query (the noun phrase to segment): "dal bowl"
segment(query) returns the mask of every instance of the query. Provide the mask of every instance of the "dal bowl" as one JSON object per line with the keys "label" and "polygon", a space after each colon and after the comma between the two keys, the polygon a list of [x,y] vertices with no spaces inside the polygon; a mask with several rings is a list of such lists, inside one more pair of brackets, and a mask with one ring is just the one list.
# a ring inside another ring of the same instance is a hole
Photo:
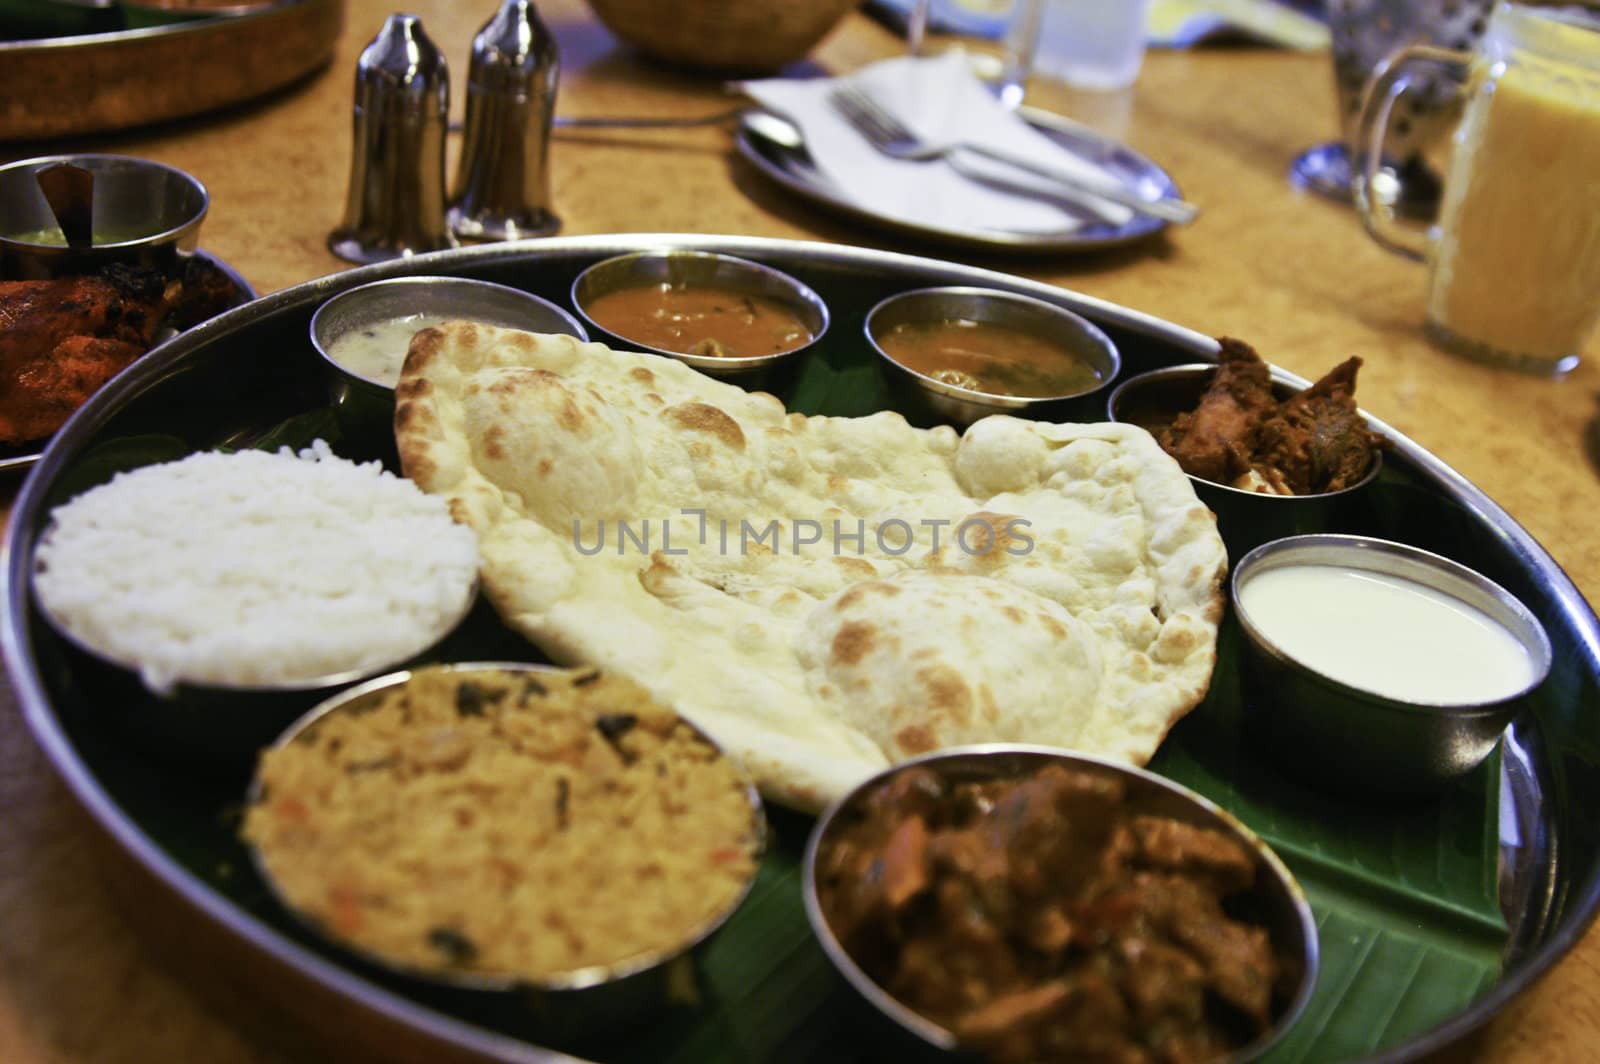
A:
{"label": "dal bowl", "polygon": [[[866,339],[881,359],[897,397],[921,415],[963,426],[992,413],[1068,421],[1097,407],[1089,399],[1117,375],[1121,362],[1117,347],[1101,329],[1075,313],[1034,298],[992,289],[969,287],[944,287],[913,290],[889,297],[872,308],[865,321]],[[1013,352],[1029,351],[1026,359],[1014,359]]]}
{"label": "dal bowl", "polygon": [[[1239,1020],[1220,1056],[1242,1061],[1263,1053],[1296,1021],[1310,998],[1318,966],[1318,933],[1307,899],[1291,873],[1265,843],[1224,810],[1185,788],[1144,770],[1040,746],[986,745],[940,752],[894,766],[857,787],[823,814],[810,837],[802,875],[806,912],[828,958],[880,1025],[898,1031],[913,1051],[978,1052],[995,1061],[1058,1057],[1092,1033],[1072,1013],[1073,996],[1098,979],[1095,967],[1146,912],[1164,911],[1171,941],[1151,935],[1140,955],[1154,959],[1207,951],[1206,935],[1231,943],[1235,979],[1199,980],[1195,968],[1171,1004]],[[1156,979],[1136,961],[1117,961],[1117,981]],[[1099,1034],[1122,1042],[1144,1036],[1139,1019]]]}
{"label": "dal bowl", "polygon": [[753,884],[765,841],[765,820],[755,786],[707,735],[628,680],[596,669],[558,669],[536,663],[447,664],[381,677],[331,698],[294,723],[262,758],[252,784],[243,832],[257,866],[282,905],[344,952],[405,979],[485,998],[479,1005],[531,1014],[542,1038],[561,1041],[638,1022],[695,990],[695,955],[742,903]]}
{"label": "dal bowl", "polygon": [[1508,724],[1550,671],[1553,650],[1543,626],[1517,598],[1476,571],[1420,548],[1362,536],[1314,534],[1268,542],[1247,553],[1234,568],[1230,594],[1243,636],[1241,686],[1250,730],[1278,763],[1335,790],[1362,795],[1418,794],[1435,791],[1476,767],[1492,751]]}
{"label": "dal bowl", "polygon": [[[1382,473],[1382,450],[1374,450],[1367,472],[1358,482],[1336,491],[1305,495],[1274,495],[1239,488],[1190,474],[1197,495],[1216,515],[1219,529],[1231,557],[1236,559],[1263,542],[1304,533],[1359,527],[1366,518],[1365,490]],[[1218,370],[1210,363],[1191,363],[1159,369],[1129,377],[1112,390],[1106,402],[1106,415],[1111,421],[1134,424],[1154,432],[1166,427],[1179,413],[1195,410]],[[1298,382],[1274,366],[1269,372],[1274,397],[1281,402],[1301,390]]]}
{"label": "dal bowl", "polygon": [[675,358],[708,375],[730,379],[744,387],[773,386],[828,332],[829,308],[816,292],[790,275],[757,262],[725,254],[685,250],[634,252],[600,261],[580,272],[571,289],[572,303],[591,328],[614,346]]}

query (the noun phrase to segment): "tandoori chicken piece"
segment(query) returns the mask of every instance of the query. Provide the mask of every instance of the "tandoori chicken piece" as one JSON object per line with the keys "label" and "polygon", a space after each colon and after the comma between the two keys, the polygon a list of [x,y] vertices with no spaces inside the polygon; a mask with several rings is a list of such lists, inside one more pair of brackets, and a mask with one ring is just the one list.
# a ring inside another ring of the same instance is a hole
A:
{"label": "tandoori chicken piece", "polygon": [[1311,387],[1287,400],[1261,428],[1257,465],[1276,471],[1294,494],[1340,490],[1360,480],[1370,467],[1373,451],[1384,442],[1367,428],[1354,399],[1356,375],[1362,361],[1354,356],[1334,368]]}
{"label": "tandoori chicken piece", "polygon": [[1308,388],[1279,404],[1272,395],[1268,367],[1246,343],[1223,337],[1219,369],[1195,411],[1181,413],[1155,437],[1187,473],[1225,485],[1274,494],[1313,494],[1339,490],[1359,481],[1369,470],[1375,451],[1387,446],[1387,441],[1370,431],[1357,408],[1353,392],[1361,359],[1352,356]]}
{"label": "tandoori chicken piece", "polygon": [[233,281],[207,263],[186,270],[184,278],[169,280],[154,270],[112,265],[99,274],[55,279],[0,282],[0,444],[14,445],[42,439],[53,433],[94,391],[152,346],[160,329],[167,323],[182,327],[221,311],[233,296]]}
{"label": "tandoori chicken piece", "polygon": [[1229,485],[1248,472],[1253,464],[1252,457],[1262,422],[1277,409],[1266,365],[1245,342],[1222,337],[1219,370],[1195,411],[1182,413],[1156,438],[1189,474]]}

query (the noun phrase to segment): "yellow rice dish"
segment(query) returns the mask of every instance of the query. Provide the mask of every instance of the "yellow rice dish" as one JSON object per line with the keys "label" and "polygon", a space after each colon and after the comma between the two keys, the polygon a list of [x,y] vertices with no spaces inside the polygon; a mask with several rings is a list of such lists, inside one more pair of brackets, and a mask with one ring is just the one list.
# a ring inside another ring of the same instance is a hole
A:
{"label": "yellow rice dish", "polygon": [[553,982],[578,969],[639,961],[684,945],[735,905],[753,875],[762,832],[758,812],[741,770],[680,718],[627,679],[594,670],[555,672],[421,670],[366,711],[335,710],[287,744],[264,752],[257,773],[259,789],[242,828],[284,900],[336,939],[399,966],[431,972],[470,973]]}

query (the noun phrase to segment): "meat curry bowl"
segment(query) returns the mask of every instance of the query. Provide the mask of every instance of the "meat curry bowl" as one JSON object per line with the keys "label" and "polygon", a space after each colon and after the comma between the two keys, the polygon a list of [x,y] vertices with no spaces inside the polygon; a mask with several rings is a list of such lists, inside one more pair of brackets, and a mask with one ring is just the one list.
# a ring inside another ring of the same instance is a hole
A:
{"label": "meat curry bowl", "polygon": [[1306,898],[1289,871],[1264,843],[1228,813],[1185,788],[1145,771],[1045,747],[986,745],[943,752],[897,765],[861,785],[824,814],[809,841],[803,874],[807,914],[831,962],[873,1010],[926,1047],[1002,1062],[1096,1059],[1187,1061],[1244,1060],[1261,1054],[1293,1024],[1309,1000],[1318,962],[1317,932]]}
{"label": "meat curry bowl", "polygon": [[747,775],[702,732],[627,678],[593,668],[561,669],[528,663],[461,663],[392,674],[347,691],[309,712],[260,757],[241,830],[264,877],[285,907],[341,949],[392,973],[456,992],[481,992],[514,1008],[533,1008],[543,1036],[558,1040],[621,1027],[695,992],[693,954],[741,904],[754,881],[764,845],[766,818]]}
{"label": "meat curry bowl", "polygon": [[1086,416],[1099,406],[1089,400],[1120,371],[1120,353],[1107,335],[1087,319],[1042,300],[1000,290],[974,287],[938,287],[903,292],[879,302],[866,316],[865,337],[884,365],[892,387],[914,414],[963,426],[994,413],[1055,420],[1098,420]]}
{"label": "meat curry bowl", "polygon": [[[1354,402],[1355,359],[1341,365],[1307,389],[1291,376],[1264,363],[1244,344],[1224,339],[1222,365],[1203,363],[1178,365],[1131,376],[1112,390],[1105,406],[1108,419],[1147,428],[1187,472],[1199,498],[1213,510],[1230,556],[1236,558],[1267,541],[1310,532],[1360,528],[1367,502],[1365,489],[1380,476],[1386,439],[1374,431]],[[1243,410],[1237,397],[1246,394]],[[1251,378],[1241,386],[1239,375]]]}

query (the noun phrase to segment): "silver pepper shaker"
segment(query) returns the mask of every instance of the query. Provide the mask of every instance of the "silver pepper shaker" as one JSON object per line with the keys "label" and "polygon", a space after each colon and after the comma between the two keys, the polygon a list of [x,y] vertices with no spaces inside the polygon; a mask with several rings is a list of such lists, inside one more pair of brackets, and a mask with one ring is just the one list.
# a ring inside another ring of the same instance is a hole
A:
{"label": "silver pepper shaker", "polygon": [[538,17],[532,0],[506,0],[473,40],[465,115],[465,134],[456,186],[447,218],[452,229],[459,237],[488,240],[509,240],[546,235],[559,229],[560,221],[550,208],[549,148],[560,63],[557,43]]}
{"label": "silver pepper shaker", "polygon": [[354,140],[345,220],[328,238],[329,249],[346,261],[369,263],[455,246],[445,221],[444,170],[449,86],[447,64],[414,15],[393,14],[361,55],[357,65],[353,124]]}

